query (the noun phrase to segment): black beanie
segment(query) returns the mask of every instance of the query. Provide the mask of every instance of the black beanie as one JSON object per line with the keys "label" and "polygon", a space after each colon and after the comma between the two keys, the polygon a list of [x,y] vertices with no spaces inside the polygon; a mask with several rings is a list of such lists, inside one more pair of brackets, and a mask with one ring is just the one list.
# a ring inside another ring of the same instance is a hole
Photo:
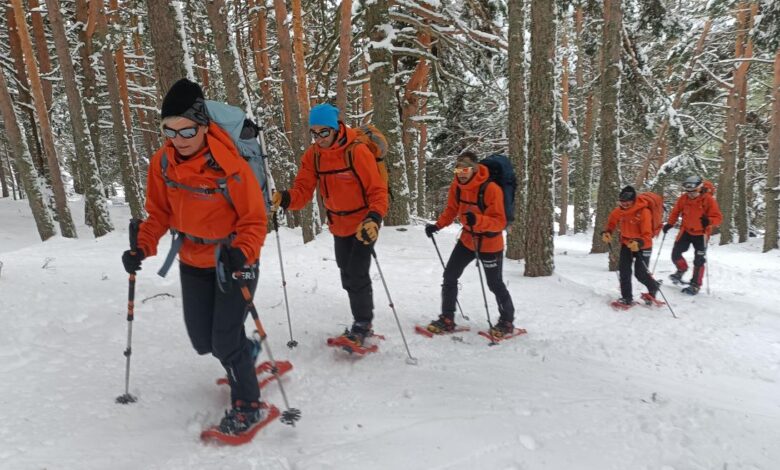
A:
{"label": "black beanie", "polygon": [[621,191],[619,195],[619,201],[634,201],[637,196],[635,189],[630,185],[624,187]]}
{"label": "black beanie", "polygon": [[171,86],[163,100],[161,111],[161,119],[173,116],[179,116],[187,118],[200,124],[207,125],[209,121],[208,117],[205,111],[204,100],[204,95],[200,86],[196,83],[192,82],[185,78],[182,78]]}

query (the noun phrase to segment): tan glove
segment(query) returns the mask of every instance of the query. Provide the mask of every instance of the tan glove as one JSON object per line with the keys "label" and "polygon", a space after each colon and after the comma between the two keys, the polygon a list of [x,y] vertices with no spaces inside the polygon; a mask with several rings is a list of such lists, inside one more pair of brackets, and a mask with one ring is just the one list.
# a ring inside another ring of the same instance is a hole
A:
{"label": "tan glove", "polygon": [[630,249],[631,252],[638,252],[640,249],[640,245],[639,241],[635,240],[632,240],[628,242],[626,246]]}
{"label": "tan glove", "polygon": [[368,245],[375,242],[378,237],[379,226],[377,222],[371,218],[367,218],[358,225],[356,233],[356,238],[361,241],[364,245]]}
{"label": "tan glove", "polygon": [[612,236],[610,232],[605,231],[603,232],[602,233],[602,240],[603,242],[608,244],[611,243],[612,239]]}

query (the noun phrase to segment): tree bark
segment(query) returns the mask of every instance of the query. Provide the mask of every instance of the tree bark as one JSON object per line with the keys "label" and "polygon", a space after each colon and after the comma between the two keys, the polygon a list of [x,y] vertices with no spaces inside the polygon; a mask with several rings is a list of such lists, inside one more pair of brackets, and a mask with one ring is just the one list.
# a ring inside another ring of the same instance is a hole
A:
{"label": "tree bark", "polygon": [[163,95],[167,92],[174,83],[180,79],[188,76],[188,72],[185,66],[185,54],[182,39],[179,33],[179,20],[173,7],[169,0],[146,0],[148,14],[147,18],[151,43],[154,53],[154,60],[159,89]]}
{"label": "tree bark", "polygon": [[508,140],[509,156],[516,171],[517,187],[515,198],[515,220],[507,230],[507,243],[506,258],[516,260],[524,259],[526,255],[526,222],[527,218],[526,205],[526,130],[525,109],[526,99],[525,95],[524,36],[524,22],[525,14],[524,0],[509,0],[508,8],[509,22],[508,69],[509,81]]}
{"label": "tree bark", "polygon": [[531,63],[529,89],[529,149],[528,172],[528,220],[534,222],[527,227],[525,276],[533,277],[553,275],[554,267],[554,244],[553,237],[554,207],[552,190],[553,182],[553,151],[555,144],[555,102],[554,85],[555,81],[556,23],[556,3],[548,0],[531,0]]}
{"label": "tree bark", "polygon": [[255,12],[253,24],[251,30],[253,49],[253,61],[257,78],[259,82],[265,108],[270,109],[274,103],[273,95],[268,81],[270,74],[270,61],[267,50],[267,9],[263,6],[259,5]]}
{"label": "tree bark", "polygon": [[[7,148],[5,145],[5,140],[0,136],[0,141],[3,145],[3,150],[0,154],[0,197],[5,198],[9,197],[9,187],[12,187],[13,179],[11,174],[10,169],[6,169],[5,162],[7,155]],[[8,184],[10,180],[11,184]]]}
{"label": "tree bark", "polygon": [[55,145],[38,69],[32,51],[32,42],[24,20],[24,12],[22,8],[21,0],[11,0],[18,29],[20,41],[29,77],[32,94],[45,155],[47,160],[61,234],[68,238],[77,238],[77,233],[69,209]]}
{"label": "tree bark", "polygon": [[63,83],[68,102],[72,130],[79,170],[82,180],[85,197],[85,204],[89,207],[86,213],[90,215],[91,219],[89,224],[92,228],[95,238],[109,233],[113,229],[104,192],[103,184],[99,174],[92,144],[86,122],[86,118],[79,89],[67,39],[66,32],[58,0],[46,0],[47,16],[51,28]]}
{"label": "tree bark", "polygon": [[[429,73],[429,65],[427,59],[421,57],[416,66],[405,87],[401,109],[402,134],[402,144],[406,166],[406,172],[411,194],[412,207],[416,213],[417,206],[414,202],[421,198],[424,200],[424,195],[417,192],[418,178],[424,178],[424,159],[417,158],[420,127],[413,121],[413,117],[419,114],[421,107],[425,102],[425,98],[421,99],[419,93],[427,84]],[[431,42],[430,36],[425,30],[417,33],[418,43],[428,49]],[[415,214],[423,217],[425,212]],[[423,162],[423,167],[418,166]]]}
{"label": "tree bark", "polygon": [[[561,101],[562,119],[568,125],[570,120],[569,97],[569,71],[568,48],[568,20],[565,19],[562,34],[562,49],[563,53],[562,64],[562,82]],[[567,232],[567,227],[569,196],[569,157],[568,150],[565,149],[561,157],[561,175],[560,208],[559,234],[564,236]]]}
{"label": "tree bark", "polygon": [[[28,8],[30,12],[31,21],[36,54],[41,76],[48,75],[52,72],[51,59],[49,55],[49,49],[46,39],[44,25],[42,15],[39,9],[40,5],[38,0],[28,0]],[[48,80],[42,77],[42,86],[47,109],[50,110],[52,105],[52,83]]]}
{"label": "tree bark", "polygon": [[389,210],[385,218],[385,225],[405,225],[409,223],[409,186],[401,141],[401,129],[398,111],[398,101],[394,91],[395,84],[392,52],[386,44],[390,24],[388,0],[376,0],[366,7],[366,29],[369,39],[369,52],[372,69],[370,73],[371,94],[374,106],[373,123],[382,130],[388,141],[388,151],[385,159],[388,168],[391,197]]}
{"label": "tree bark", "polygon": [[227,17],[227,11],[224,0],[211,0],[206,3],[208,16],[212,31],[216,53],[219,63],[224,86],[228,103],[242,108],[251,114],[251,105],[245,94],[246,90],[243,88],[239,74],[238,58],[230,36]]}
{"label": "tree bark", "polygon": [[338,67],[336,85],[336,101],[337,107],[342,111],[343,119],[347,123],[348,108],[347,110],[348,100],[347,82],[349,78],[349,63],[351,56],[352,24],[352,0],[342,0],[339,10],[340,25],[339,30],[339,50]]}
{"label": "tree bark", "polygon": [[764,252],[778,248],[778,202],[780,198],[780,48],[776,53],[774,64],[774,75],[772,113],[772,125],[769,135],[769,140],[767,167],[767,177],[765,187],[765,201],[766,205],[765,226],[765,235],[763,247]]}
{"label": "tree bark", "polygon": [[[619,161],[620,145],[619,136],[618,101],[621,84],[621,43],[622,15],[621,0],[605,0],[604,9],[603,38],[602,42],[600,131],[601,141],[601,175],[599,183],[595,227],[593,235],[591,253],[605,253],[608,247],[601,239],[600,231],[606,226],[606,221],[620,190]],[[609,270],[617,270],[617,261],[618,243],[614,243],[609,259]]]}
{"label": "tree bark", "polygon": [[87,0],[76,0],[76,20],[84,25],[79,31],[78,35],[80,44],[79,53],[83,75],[81,83],[83,93],[84,107],[89,129],[89,133],[94,151],[99,174],[103,174],[103,168],[101,160],[103,155],[103,148],[100,137],[99,116],[99,96],[95,71],[92,65],[93,47],[92,39],[95,27],[87,27],[90,21],[89,8]]}
{"label": "tree bark", "polygon": [[56,234],[54,223],[48,209],[44,196],[45,189],[42,183],[42,179],[38,177],[28,148],[18,124],[11,97],[5,79],[4,71],[0,68],[0,114],[3,118],[3,125],[5,129],[5,134],[11,147],[22,184],[28,200],[40,238],[43,242]]}

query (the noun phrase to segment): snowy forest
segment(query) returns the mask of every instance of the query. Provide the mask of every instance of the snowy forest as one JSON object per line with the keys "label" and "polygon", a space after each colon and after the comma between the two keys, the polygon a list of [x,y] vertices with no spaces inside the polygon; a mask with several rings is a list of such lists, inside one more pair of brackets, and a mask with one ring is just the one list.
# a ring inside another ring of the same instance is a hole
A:
{"label": "snowy forest", "polygon": [[[159,113],[161,98],[172,83],[185,76],[201,84],[208,98],[240,106],[265,129],[271,171],[277,186],[288,187],[310,138],[306,124],[309,107],[326,101],[337,105],[350,126],[372,122],[387,135],[392,202],[385,224],[391,226],[434,217],[444,204],[455,155],[466,149],[483,156],[500,152],[512,158],[519,180],[514,222],[508,233],[507,258],[526,260],[525,275],[544,276],[553,273],[553,226],[561,234],[584,232],[595,226],[591,252],[608,251],[598,234],[624,183],[663,194],[672,202],[684,177],[696,173],[714,182],[723,216],[719,244],[743,243],[750,237],[764,237],[764,252],[778,247],[778,208],[780,156],[780,2],[719,0],[429,0],[319,1],[8,0],[0,22],[0,179],[3,197],[28,199],[42,241],[54,235],[78,237],[73,218],[83,218],[96,238],[112,231],[118,222],[109,218],[109,203],[128,204],[134,217],[142,218],[147,167],[151,155],[160,146]],[[322,228],[326,213],[315,205],[286,216],[287,227],[301,227],[304,241],[310,241]],[[84,213],[72,214],[68,200],[83,197]]]}

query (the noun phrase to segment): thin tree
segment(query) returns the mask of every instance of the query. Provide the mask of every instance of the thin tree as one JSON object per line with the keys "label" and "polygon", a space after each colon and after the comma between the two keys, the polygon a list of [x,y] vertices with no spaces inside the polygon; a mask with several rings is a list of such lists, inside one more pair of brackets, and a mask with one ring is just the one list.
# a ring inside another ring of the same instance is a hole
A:
{"label": "thin tree", "polygon": [[[583,1],[578,1],[575,11],[575,29],[577,56],[577,65],[575,75],[577,103],[580,109],[577,122],[578,126],[578,132],[581,137],[579,151],[579,158],[575,166],[575,185],[573,201],[574,219],[574,233],[584,233],[589,228],[591,217],[592,159],[595,145],[594,128],[595,112],[598,108],[597,94],[593,92],[597,85],[592,83],[585,86],[585,64],[589,61],[593,64],[597,54],[587,54],[583,45],[584,8]],[[592,71],[597,67],[591,66]]]}
{"label": "thin tree", "polygon": [[[618,102],[621,85],[621,46],[622,12],[621,0],[604,0],[604,14],[601,69],[601,95],[600,124],[601,146],[601,176],[599,181],[595,228],[592,243],[591,253],[603,253],[607,251],[607,246],[601,239],[600,231],[605,226],[609,214],[618,195],[620,182],[619,169],[620,142],[619,137],[619,111]],[[619,244],[615,243],[609,258],[609,270],[617,270],[617,256]]]}
{"label": "thin tree", "polygon": [[[561,83],[561,110],[563,122],[568,126],[570,118],[569,93],[569,73],[568,13],[564,18],[562,30],[562,45],[561,49],[563,54],[561,68],[562,66]],[[559,234],[564,236],[567,232],[567,227],[569,196],[569,150],[565,148],[561,156],[561,179],[560,202]]]}
{"label": "thin tree", "polygon": [[509,34],[508,59],[509,104],[508,119],[509,156],[516,171],[517,187],[515,198],[515,218],[513,224],[508,228],[506,257],[509,259],[519,260],[525,258],[526,252],[525,240],[526,236],[526,153],[525,88],[525,73],[524,60],[525,56],[524,27],[525,11],[524,0],[509,0],[508,5]]}
{"label": "thin tree", "polygon": [[525,277],[550,276],[554,270],[553,214],[554,210],[552,190],[553,174],[553,152],[555,140],[555,102],[554,85],[555,81],[556,9],[555,3],[548,0],[531,0],[531,58],[529,92],[529,144],[528,167],[528,219],[534,222],[527,227]]}
{"label": "thin tree", "polygon": [[20,130],[3,70],[0,67],[0,115],[2,115],[5,131],[5,135],[11,146],[11,152],[14,156],[21,181],[21,185],[24,189],[34,218],[39,235],[43,242],[56,234],[54,223],[44,198],[45,188],[42,179],[38,177],[29,150]]}
{"label": "thin tree", "polygon": [[222,78],[222,82],[225,90],[228,103],[239,107],[251,113],[251,104],[245,89],[242,85],[239,70],[237,52],[230,36],[230,30],[228,26],[227,10],[224,0],[210,0],[206,3],[206,7],[214,41],[216,55],[219,62]]}
{"label": "thin tree", "polygon": [[339,10],[339,53],[336,86],[336,102],[337,106],[342,112],[345,123],[346,121],[348,97],[347,86],[347,81],[349,78],[349,64],[351,56],[352,24],[352,0],[342,0]]}
{"label": "thin tree", "polygon": [[68,238],[76,238],[77,234],[68,205],[57,154],[39,73],[32,50],[32,42],[24,18],[24,11],[20,0],[11,0],[18,29],[19,37],[29,78],[36,115],[50,176],[61,234]]}
{"label": "thin tree", "polygon": [[156,76],[159,89],[163,95],[177,81],[185,76],[192,80],[196,80],[190,66],[189,70],[184,64],[189,63],[185,58],[185,52],[181,33],[183,27],[174,7],[169,0],[146,0],[148,14],[147,18],[152,48],[154,52]]}
{"label": "thin tree", "polygon": [[774,81],[772,95],[773,99],[772,108],[772,126],[769,135],[769,143],[767,167],[767,177],[765,187],[766,218],[765,223],[765,232],[763,252],[778,248],[778,202],[780,198],[780,49],[778,49],[774,61]]}
{"label": "thin tree", "polygon": [[103,186],[98,170],[93,147],[90,138],[81,96],[72,59],[69,53],[70,48],[66,36],[66,32],[58,0],[46,0],[47,12],[47,18],[51,27],[54,42],[70,113],[70,120],[77,158],[79,163],[85,197],[85,202],[90,208],[85,212],[93,218],[90,222],[95,237],[99,237],[113,230]]}
{"label": "thin tree", "polygon": [[[49,55],[49,49],[45,34],[43,18],[40,9],[40,4],[38,0],[28,0],[28,5],[32,28],[32,34],[35,44],[35,51],[39,67],[39,71],[42,76],[48,76],[52,71],[51,59]],[[42,79],[42,86],[47,109],[51,109],[52,103],[52,85],[49,79]]]}

